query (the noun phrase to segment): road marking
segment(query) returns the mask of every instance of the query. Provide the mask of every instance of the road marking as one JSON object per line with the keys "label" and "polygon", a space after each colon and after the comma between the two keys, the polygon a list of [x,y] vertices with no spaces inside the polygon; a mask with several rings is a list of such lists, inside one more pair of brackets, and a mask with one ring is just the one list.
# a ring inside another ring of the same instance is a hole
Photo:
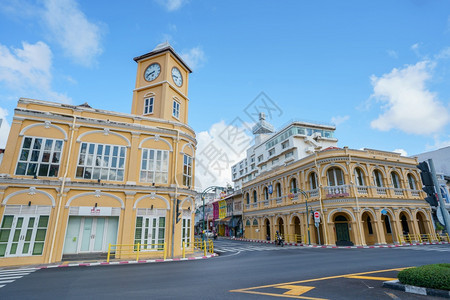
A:
{"label": "road marking", "polygon": [[299,296],[315,288],[315,287],[306,286],[288,285],[281,285],[283,286],[278,286],[275,288],[286,289],[290,290],[284,293],[282,294],[284,295],[288,295]]}
{"label": "road marking", "polygon": [[384,292],[393,299],[400,299],[400,298],[393,294],[388,292]]}
{"label": "road marking", "polygon": [[376,280],[385,281],[389,281],[397,279],[397,278],[379,277],[365,276],[361,276],[354,275],[350,276],[345,276],[345,278],[359,279]]}
{"label": "road marking", "polygon": [[39,270],[35,268],[26,268],[22,269],[16,269],[4,270],[0,270],[0,288],[3,288],[6,284],[14,282],[17,279],[19,279],[37,270]]}
{"label": "road marking", "polygon": [[[228,292],[234,292],[263,295],[279,297],[285,297],[301,299],[308,299],[313,300],[322,299],[324,298],[315,298],[302,296],[298,296],[287,294],[280,294],[260,292],[255,290],[267,288],[280,288],[283,286],[288,286],[301,287],[295,284],[314,282],[332,279],[356,277],[361,279],[363,275],[380,273],[384,272],[395,271],[399,271],[409,268],[407,267],[404,268],[397,268],[381,270],[365,272],[349,274],[339,275],[326,277],[303,280],[284,283],[273,284],[269,285],[246,288],[241,289],[231,290]],[[372,278],[376,278],[376,277],[369,277]],[[382,277],[377,277],[378,279]],[[306,293],[307,291],[302,292]]]}

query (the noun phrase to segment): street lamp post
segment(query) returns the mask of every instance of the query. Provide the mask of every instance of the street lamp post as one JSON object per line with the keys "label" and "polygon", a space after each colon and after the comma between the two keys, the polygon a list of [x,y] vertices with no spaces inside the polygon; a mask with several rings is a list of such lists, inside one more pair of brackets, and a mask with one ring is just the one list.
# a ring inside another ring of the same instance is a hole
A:
{"label": "street lamp post", "polygon": [[300,192],[301,194],[305,196],[306,213],[307,225],[308,243],[308,245],[311,245],[310,238],[310,233],[309,216],[309,211],[308,204],[307,199],[308,201],[308,196],[306,192],[301,189],[297,188],[294,188],[290,190],[292,191],[290,192],[295,193]]}

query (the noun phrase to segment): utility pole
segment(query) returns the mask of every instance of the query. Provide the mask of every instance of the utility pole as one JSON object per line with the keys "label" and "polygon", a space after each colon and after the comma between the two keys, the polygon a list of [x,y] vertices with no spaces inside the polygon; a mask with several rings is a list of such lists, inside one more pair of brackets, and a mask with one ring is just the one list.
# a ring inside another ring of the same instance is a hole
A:
{"label": "utility pole", "polygon": [[445,203],[441,193],[440,187],[437,179],[433,161],[432,159],[428,159],[428,162],[430,166],[430,170],[432,175],[433,182],[437,192],[439,204],[440,209],[444,219],[445,226],[447,233],[450,233],[450,216],[445,206]]}

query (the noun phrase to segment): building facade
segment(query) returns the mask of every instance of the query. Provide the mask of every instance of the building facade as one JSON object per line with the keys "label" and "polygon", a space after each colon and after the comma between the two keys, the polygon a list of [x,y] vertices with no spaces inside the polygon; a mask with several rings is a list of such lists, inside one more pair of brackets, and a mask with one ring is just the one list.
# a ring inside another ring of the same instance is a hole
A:
{"label": "building facade", "polygon": [[[242,187],[244,236],[250,239],[273,240],[277,231],[284,235],[287,240],[306,243],[333,245],[367,245],[393,243],[404,241],[404,235],[434,234],[430,205],[425,201],[416,158],[403,157],[396,153],[369,149],[357,150],[336,147],[337,141],[333,136],[334,127],[316,125],[303,122],[294,122],[277,132],[262,138],[257,136],[256,143],[249,151],[243,165],[245,174],[245,163],[254,163],[257,170],[256,176],[243,181],[239,175],[234,176],[240,167],[239,163],[231,168],[233,177]],[[264,149],[259,152],[260,162],[252,149]],[[295,153],[294,159],[287,153]],[[262,126],[257,124],[255,128]]]}
{"label": "building facade", "polygon": [[[163,256],[162,249],[168,257],[181,255],[183,241],[188,247],[187,252],[192,251],[193,225],[195,208],[194,173],[194,160],[196,145],[195,132],[188,125],[188,76],[192,72],[170,45],[163,43],[150,52],[134,59],[137,63],[136,85],[133,94],[131,114],[120,113],[90,108],[88,104],[75,106],[21,98],[15,112],[0,171],[0,265],[39,264],[60,261],[66,257],[92,256],[107,253],[109,244],[141,244],[141,256]],[[132,250],[121,257],[134,255]]]}

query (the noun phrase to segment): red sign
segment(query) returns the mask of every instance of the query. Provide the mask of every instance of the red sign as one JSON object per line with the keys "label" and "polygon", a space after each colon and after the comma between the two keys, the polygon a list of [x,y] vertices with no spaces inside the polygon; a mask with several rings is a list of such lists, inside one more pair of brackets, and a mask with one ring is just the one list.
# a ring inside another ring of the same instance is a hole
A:
{"label": "red sign", "polygon": [[314,218],[320,218],[320,214],[317,210],[315,213],[314,211]]}

